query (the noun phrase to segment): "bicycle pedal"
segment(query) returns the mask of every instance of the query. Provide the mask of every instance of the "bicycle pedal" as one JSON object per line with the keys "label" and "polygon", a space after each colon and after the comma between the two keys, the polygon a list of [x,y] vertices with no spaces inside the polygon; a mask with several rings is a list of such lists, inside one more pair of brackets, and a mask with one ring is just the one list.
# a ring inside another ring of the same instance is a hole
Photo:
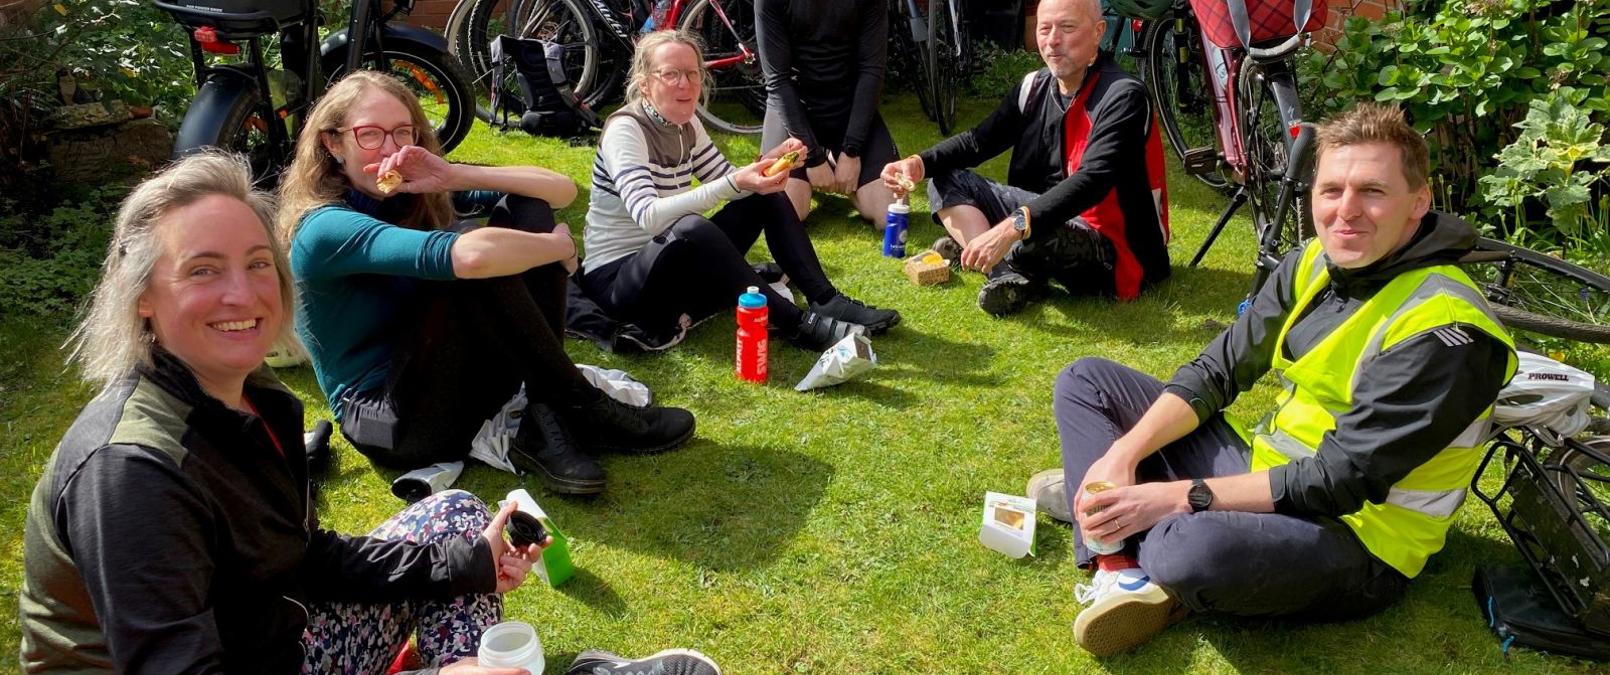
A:
{"label": "bicycle pedal", "polygon": [[1204,147],[1187,150],[1182,157],[1182,162],[1185,172],[1189,175],[1203,175],[1218,171],[1221,162],[1220,155],[1214,147]]}

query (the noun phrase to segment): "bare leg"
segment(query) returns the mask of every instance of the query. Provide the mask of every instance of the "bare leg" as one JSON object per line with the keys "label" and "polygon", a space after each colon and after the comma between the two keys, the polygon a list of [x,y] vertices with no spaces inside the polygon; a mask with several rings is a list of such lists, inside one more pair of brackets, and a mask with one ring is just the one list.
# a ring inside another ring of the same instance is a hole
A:
{"label": "bare leg", "polygon": [[886,224],[886,214],[890,205],[895,201],[892,191],[878,180],[862,186],[856,191],[854,200],[858,211],[861,217],[872,223],[876,230],[882,231]]}
{"label": "bare leg", "polygon": [[952,207],[941,209],[937,214],[941,223],[953,239],[963,246],[967,245],[970,241],[986,232],[992,225],[986,218],[982,211],[970,204],[960,204]]}
{"label": "bare leg", "polygon": [[811,207],[812,189],[810,183],[806,180],[791,178],[785,184],[785,193],[792,204],[800,221],[804,221],[811,213]]}

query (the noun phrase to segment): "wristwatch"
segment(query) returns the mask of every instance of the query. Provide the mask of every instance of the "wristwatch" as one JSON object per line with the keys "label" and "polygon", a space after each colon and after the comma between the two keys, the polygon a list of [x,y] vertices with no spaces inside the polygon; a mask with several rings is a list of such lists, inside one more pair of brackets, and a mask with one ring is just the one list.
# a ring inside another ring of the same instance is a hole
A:
{"label": "wristwatch", "polygon": [[1014,230],[1019,234],[1021,239],[1027,239],[1031,231],[1030,222],[1029,210],[1027,206],[1023,206],[1012,213],[1012,225]]}
{"label": "wristwatch", "polygon": [[1193,513],[1197,513],[1208,510],[1213,503],[1214,495],[1210,488],[1206,485],[1203,479],[1193,479],[1188,492],[1188,502]]}

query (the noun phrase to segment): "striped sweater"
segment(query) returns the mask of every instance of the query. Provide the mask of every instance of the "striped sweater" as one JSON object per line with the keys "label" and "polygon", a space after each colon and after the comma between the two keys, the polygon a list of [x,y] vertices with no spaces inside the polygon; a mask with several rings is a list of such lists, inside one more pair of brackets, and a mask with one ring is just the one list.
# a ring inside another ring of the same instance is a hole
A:
{"label": "striped sweater", "polygon": [[682,126],[665,121],[645,102],[625,105],[606,120],[593,167],[591,192],[584,237],[587,267],[594,269],[632,254],[685,215],[702,213],[720,204],[744,195],[727,175],[735,170],[715,146],[697,117]]}

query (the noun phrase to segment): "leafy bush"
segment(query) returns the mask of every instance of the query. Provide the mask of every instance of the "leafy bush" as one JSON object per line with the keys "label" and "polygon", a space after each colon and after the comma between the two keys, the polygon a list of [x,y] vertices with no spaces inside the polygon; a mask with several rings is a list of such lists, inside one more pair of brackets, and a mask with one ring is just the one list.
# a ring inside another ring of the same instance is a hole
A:
{"label": "leafy bush", "polygon": [[13,200],[0,200],[0,269],[6,270],[4,284],[0,284],[0,317],[22,315],[57,316],[70,315],[96,282],[109,239],[118,203],[126,187],[94,191],[87,198],[58,206],[41,215],[18,211]]}
{"label": "leafy bush", "polygon": [[[1602,36],[1610,33],[1610,0],[1448,0],[1444,3],[1410,4],[1406,11],[1389,13],[1378,23],[1351,16],[1332,53],[1314,53],[1303,67],[1310,108],[1326,115],[1365,99],[1401,104],[1417,129],[1426,132],[1431,149],[1437,208],[1463,213],[1506,233],[1534,225],[1533,211],[1560,213],[1566,221],[1551,218],[1538,234],[1562,244],[1586,232],[1579,229],[1554,230],[1548,223],[1569,222],[1574,207],[1564,209],[1565,192],[1554,191],[1550,205],[1547,195],[1522,195],[1521,182],[1534,179],[1553,180],[1537,173],[1528,146],[1499,153],[1525,133],[1534,100],[1547,100],[1556,90],[1571,92],[1572,107],[1583,113],[1580,120],[1603,120],[1610,112],[1606,75],[1610,70],[1610,43]],[[1593,179],[1571,178],[1567,167],[1559,185],[1572,184],[1571,200],[1604,188]],[[1573,169],[1593,172],[1591,157]],[[1498,163],[1526,162],[1499,173]]]}
{"label": "leafy bush", "polygon": [[144,0],[85,0],[71,3],[59,2],[44,6],[0,42],[0,64],[11,64],[0,68],[0,99],[32,94],[42,100],[56,99],[56,71],[65,68],[73,71],[80,80],[90,80],[111,96],[142,105],[152,105],[174,112],[181,112],[193,91],[193,77],[185,34],[169,16]]}
{"label": "leafy bush", "polygon": [[1543,204],[1554,229],[1572,241],[1584,241],[1594,234],[1603,234],[1610,213],[1610,197],[1603,188],[1610,183],[1610,145],[1601,144],[1606,126],[1592,121],[1587,110],[1577,107],[1585,101],[1586,93],[1572,88],[1563,88],[1531,101],[1527,116],[1517,126],[1520,136],[1498,154],[1499,165],[1496,170],[1480,179],[1484,199],[1493,205],[1519,210],[1535,199]]}

